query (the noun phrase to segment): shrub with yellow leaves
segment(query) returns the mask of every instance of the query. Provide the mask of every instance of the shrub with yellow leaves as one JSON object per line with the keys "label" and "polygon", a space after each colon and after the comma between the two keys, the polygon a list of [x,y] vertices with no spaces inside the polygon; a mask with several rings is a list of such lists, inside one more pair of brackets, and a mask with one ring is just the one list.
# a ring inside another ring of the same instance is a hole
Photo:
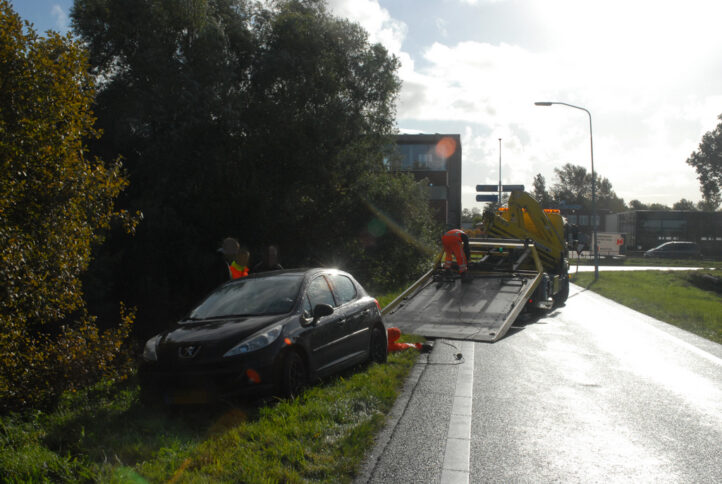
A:
{"label": "shrub with yellow leaves", "polygon": [[101,333],[85,310],[80,275],[87,269],[94,244],[100,244],[113,219],[119,219],[132,229],[138,219],[114,209],[114,200],[127,185],[119,159],[111,163],[85,157],[84,139],[100,136],[93,128],[94,119],[91,107],[94,97],[94,82],[89,73],[85,50],[70,37],[51,32],[41,38],[15,13],[7,0],[0,0],[0,172],[0,410],[5,411],[31,406],[49,406],[62,391],[79,387],[103,376],[122,376],[126,365],[119,356],[135,314],[121,310],[121,320],[115,329]]}

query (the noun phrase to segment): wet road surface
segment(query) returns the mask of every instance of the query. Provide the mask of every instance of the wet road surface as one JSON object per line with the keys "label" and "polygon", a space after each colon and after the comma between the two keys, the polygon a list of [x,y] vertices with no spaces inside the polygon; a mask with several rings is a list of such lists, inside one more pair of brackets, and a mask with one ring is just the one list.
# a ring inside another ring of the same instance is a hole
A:
{"label": "wet road surface", "polygon": [[632,311],[574,285],[567,305],[540,319],[515,325],[505,338],[493,344],[438,340],[430,357],[422,356],[374,449],[357,482],[684,482],[722,482],[722,346]]}

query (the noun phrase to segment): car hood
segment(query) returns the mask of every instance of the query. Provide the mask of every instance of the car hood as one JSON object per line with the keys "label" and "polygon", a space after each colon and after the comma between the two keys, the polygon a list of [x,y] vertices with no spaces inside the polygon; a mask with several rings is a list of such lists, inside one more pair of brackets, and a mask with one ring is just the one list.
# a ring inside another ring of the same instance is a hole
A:
{"label": "car hood", "polygon": [[157,353],[160,361],[177,358],[178,347],[190,345],[200,346],[205,359],[218,357],[245,338],[266,327],[289,318],[289,314],[265,316],[239,317],[198,321],[189,321],[177,324],[171,329],[161,334],[157,347]]}

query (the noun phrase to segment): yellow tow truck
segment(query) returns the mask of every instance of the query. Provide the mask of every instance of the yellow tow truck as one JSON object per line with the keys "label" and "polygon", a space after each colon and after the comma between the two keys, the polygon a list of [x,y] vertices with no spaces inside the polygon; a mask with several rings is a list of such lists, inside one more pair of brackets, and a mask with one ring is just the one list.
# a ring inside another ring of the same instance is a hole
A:
{"label": "yellow tow truck", "polygon": [[523,310],[548,310],[564,304],[569,294],[568,259],[564,220],[558,210],[545,210],[525,191],[512,191],[507,205],[495,213],[487,212],[483,218],[487,237],[470,239],[471,259],[469,266],[472,281],[463,284],[458,276],[451,276],[440,268],[443,252],[434,260],[434,267],[384,309],[384,319],[388,325],[399,327],[402,331],[430,337],[441,337],[493,342],[503,337]]}

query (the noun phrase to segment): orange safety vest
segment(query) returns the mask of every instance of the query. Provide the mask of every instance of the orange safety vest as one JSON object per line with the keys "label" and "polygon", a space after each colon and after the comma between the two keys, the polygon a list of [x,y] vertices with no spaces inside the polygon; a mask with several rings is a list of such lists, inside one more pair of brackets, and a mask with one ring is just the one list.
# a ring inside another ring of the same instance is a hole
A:
{"label": "orange safety vest", "polygon": [[231,273],[231,277],[233,280],[244,277],[248,276],[249,270],[247,266],[241,266],[234,261],[229,265],[229,268]]}

